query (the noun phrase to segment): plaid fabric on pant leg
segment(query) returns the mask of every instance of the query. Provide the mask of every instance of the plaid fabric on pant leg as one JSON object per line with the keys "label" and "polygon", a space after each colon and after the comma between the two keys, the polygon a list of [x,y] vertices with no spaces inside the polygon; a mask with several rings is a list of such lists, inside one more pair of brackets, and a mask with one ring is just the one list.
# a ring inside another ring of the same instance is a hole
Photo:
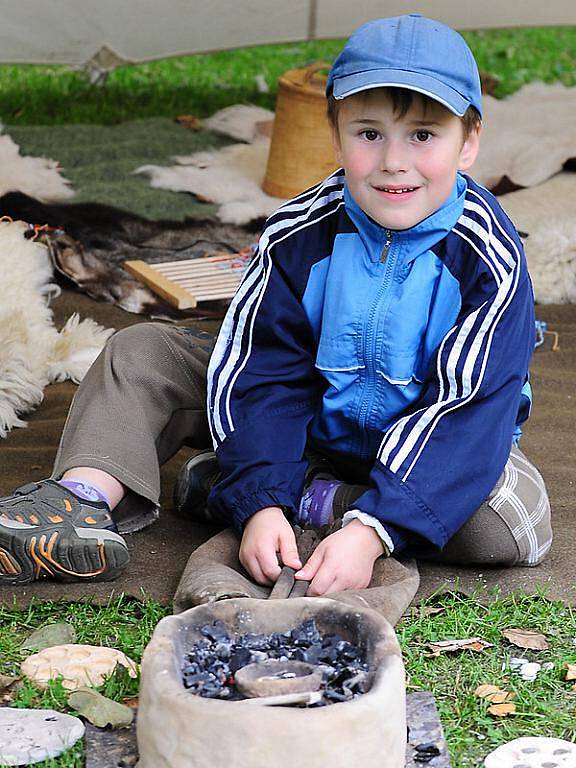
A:
{"label": "plaid fabric on pant leg", "polygon": [[550,505],[543,479],[538,471],[517,447],[513,446],[503,474],[486,502],[505,524],[515,540],[519,554],[518,564],[528,566],[538,565],[551,547],[552,539]]}
{"label": "plaid fabric on pant leg", "polygon": [[447,543],[442,551],[417,555],[422,559],[451,564],[505,566],[535,566],[542,560],[550,548],[552,540],[550,506],[544,482],[539,472],[517,447],[513,446],[505,469],[488,498],[462,527]]}

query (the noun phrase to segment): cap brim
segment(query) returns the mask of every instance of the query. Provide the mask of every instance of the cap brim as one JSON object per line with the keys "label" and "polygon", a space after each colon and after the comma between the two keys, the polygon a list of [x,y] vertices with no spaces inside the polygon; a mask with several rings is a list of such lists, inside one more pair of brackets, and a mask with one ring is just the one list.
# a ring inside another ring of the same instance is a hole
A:
{"label": "cap brim", "polygon": [[442,104],[457,116],[462,117],[470,105],[469,101],[458,92],[435,78],[427,75],[393,69],[376,69],[333,79],[333,94],[336,99],[342,99],[362,91],[382,87],[395,87],[404,88],[418,92]]}

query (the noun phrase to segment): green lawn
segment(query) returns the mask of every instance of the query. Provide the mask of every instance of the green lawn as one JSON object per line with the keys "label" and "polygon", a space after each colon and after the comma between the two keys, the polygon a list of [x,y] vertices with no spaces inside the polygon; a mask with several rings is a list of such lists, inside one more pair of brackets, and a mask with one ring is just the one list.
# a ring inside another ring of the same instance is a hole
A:
{"label": "green lawn", "polygon": [[[188,114],[208,116],[218,109],[236,103],[252,103],[273,108],[277,78],[287,69],[304,66],[316,60],[331,61],[343,45],[341,40],[263,46],[211,54],[182,57],[120,68],[110,74],[104,87],[91,86],[83,73],[64,66],[0,66],[0,119],[8,125],[30,125],[76,123],[115,123],[142,117]],[[561,82],[567,85],[576,85],[576,27],[564,27],[466,32],[465,36],[477,58],[481,70],[501,78],[497,95],[504,96],[530,81]],[[258,93],[256,82],[257,75],[263,75],[270,89],[268,94]]]}

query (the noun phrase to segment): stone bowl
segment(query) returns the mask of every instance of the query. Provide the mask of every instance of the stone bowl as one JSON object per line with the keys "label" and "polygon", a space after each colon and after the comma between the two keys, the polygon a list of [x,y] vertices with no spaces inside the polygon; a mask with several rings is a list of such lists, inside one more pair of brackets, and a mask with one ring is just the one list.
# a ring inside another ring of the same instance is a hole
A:
{"label": "stone bowl", "polygon": [[[404,768],[406,742],[405,690],[404,670],[399,646],[392,626],[374,610],[348,606],[328,598],[302,598],[268,601],[240,597],[202,605],[160,620],[143,655],[137,733],[141,768],[286,768],[287,764],[309,768],[349,768],[354,765],[370,768]],[[312,617],[323,634],[335,633],[363,648],[369,667],[369,690],[352,700],[315,708],[269,706],[259,705],[258,700],[232,701],[204,698],[193,694],[183,686],[181,671],[186,655],[194,644],[202,638],[199,628],[218,619],[224,622],[230,634],[282,632],[292,629]]]}
{"label": "stone bowl", "polygon": [[322,674],[319,668],[307,663],[292,660],[284,661],[277,659],[269,659],[262,662],[251,663],[237,670],[234,676],[236,688],[247,697],[261,697],[304,692],[312,692],[320,689],[322,682]]}

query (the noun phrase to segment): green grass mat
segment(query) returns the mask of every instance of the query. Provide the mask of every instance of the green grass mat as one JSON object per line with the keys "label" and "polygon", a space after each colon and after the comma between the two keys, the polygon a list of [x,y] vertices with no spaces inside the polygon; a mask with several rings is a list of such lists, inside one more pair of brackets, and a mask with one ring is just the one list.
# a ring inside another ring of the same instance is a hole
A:
{"label": "green grass mat", "polygon": [[208,217],[214,214],[216,206],[200,203],[191,195],[150,188],[148,177],[132,173],[142,164],[171,165],[173,155],[185,155],[202,150],[224,146],[228,141],[212,133],[191,131],[166,118],[152,118],[123,123],[113,126],[92,125],[38,126],[7,126],[5,130],[19,146],[23,155],[42,156],[56,160],[61,164],[63,175],[71,181],[76,192],[73,202],[96,202],[115,206],[152,219],[168,218],[178,220],[188,217]]}

